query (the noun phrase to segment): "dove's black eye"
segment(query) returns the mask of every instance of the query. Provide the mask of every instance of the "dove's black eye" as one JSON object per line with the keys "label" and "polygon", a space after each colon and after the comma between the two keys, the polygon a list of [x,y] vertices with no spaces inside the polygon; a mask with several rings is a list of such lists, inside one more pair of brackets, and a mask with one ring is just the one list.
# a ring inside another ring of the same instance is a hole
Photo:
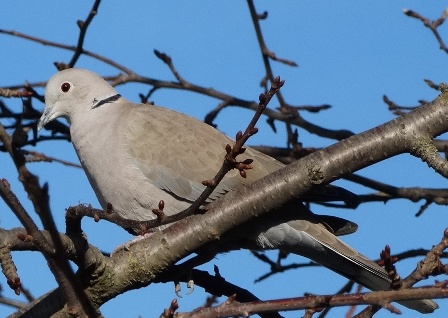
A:
{"label": "dove's black eye", "polygon": [[71,86],[70,83],[66,82],[64,82],[61,86],[62,93],[63,92],[65,93],[69,91]]}

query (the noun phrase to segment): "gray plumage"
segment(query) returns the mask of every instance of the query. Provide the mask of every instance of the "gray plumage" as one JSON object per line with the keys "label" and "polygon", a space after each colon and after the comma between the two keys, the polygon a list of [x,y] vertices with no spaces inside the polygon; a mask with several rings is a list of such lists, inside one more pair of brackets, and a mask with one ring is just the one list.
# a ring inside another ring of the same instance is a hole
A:
{"label": "gray plumage", "polygon": [[[188,207],[204,189],[201,181],[210,179],[215,175],[222,163],[225,145],[234,143],[228,137],[210,126],[188,116],[165,108],[143,104],[135,104],[121,97],[111,85],[98,75],[83,69],[70,69],[59,72],[50,79],[47,85],[45,95],[46,108],[39,122],[39,128],[58,117],[65,117],[69,122],[72,141],[80,161],[102,207],[111,203],[115,212],[128,219],[147,220],[155,217],[151,210],[157,207],[160,200],[165,200],[165,213],[170,216]],[[298,204],[300,220],[288,220],[279,224],[278,219],[266,218],[253,222],[245,233],[246,239],[265,249],[278,248],[307,257],[373,290],[389,289],[390,281],[385,270],[350,247],[335,236],[319,218]],[[238,171],[230,171],[209,198],[210,201],[250,183],[284,166],[278,161],[255,150],[247,148],[246,152],[237,159],[241,161],[247,158],[254,160],[252,169],[247,172],[247,178],[240,177]],[[439,306],[431,300],[416,300],[401,303],[408,307],[424,313],[430,313]]]}

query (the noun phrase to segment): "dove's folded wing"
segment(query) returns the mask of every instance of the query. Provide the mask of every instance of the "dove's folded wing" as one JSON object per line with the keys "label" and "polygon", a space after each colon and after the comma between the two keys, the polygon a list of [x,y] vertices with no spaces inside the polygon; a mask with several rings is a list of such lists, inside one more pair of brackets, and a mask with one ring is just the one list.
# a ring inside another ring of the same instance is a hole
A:
{"label": "dove's folded wing", "polygon": [[[126,120],[122,122],[127,150],[137,168],[156,186],[169,192],[182,199],[192,202],[201,194],[205,187],[201,182],[212,179],[217,173],[223,162],[226,152],[225,148],[226,144],[233,145],[234,141],[212,127],[191,117],[160,107],[149,105],[139,105],[129,112]],[[238,162],[253,158],[252,168],[247,174],[247,178],[242,178],[237,170],[230,171],[219,184],[209,199],[214,200],[227,192],[235,190],[256,180],[284,166],[283,164],[272,158],[250,148],[246,148],[246,152],[237,157]]]}

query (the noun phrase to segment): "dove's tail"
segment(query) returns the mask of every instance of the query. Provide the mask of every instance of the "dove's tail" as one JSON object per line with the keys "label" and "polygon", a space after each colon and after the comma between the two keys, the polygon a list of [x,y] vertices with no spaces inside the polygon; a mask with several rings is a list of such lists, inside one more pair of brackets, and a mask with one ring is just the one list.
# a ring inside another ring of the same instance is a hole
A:
{"label": "dove's tail", "polygon": [[[352,251],[354,257],[335,248],[310,236],[314,240],[320,244],[324,250],[324,253],[311,253],[306,256],[302,248],[296,254],[303,255],[343,276],[348,278],[374,291],[384,290],[388,290],[392,281],[388,276],[385,270],[374,262],[363,256],[335,237],[335,239],[339,241],[337,245],[342,244],[347,249]],[[420,300],[400,301],[399,303],[404,306],[422,313],[431,313],[439,307],[434,301],[427,299]],[[294,246],[289,245],[286,250],[294,253]]]}

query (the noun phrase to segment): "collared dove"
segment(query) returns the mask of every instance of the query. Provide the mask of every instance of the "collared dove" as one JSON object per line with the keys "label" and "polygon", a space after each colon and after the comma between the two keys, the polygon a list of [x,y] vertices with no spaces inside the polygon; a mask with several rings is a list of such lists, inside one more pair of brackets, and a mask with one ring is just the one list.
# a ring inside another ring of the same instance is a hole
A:
{"label": "collared dove", "polygon": [[[45,94],[46,107],[38,125],[39,129],[49,122],[59,117],[66,118],[69,122],[72,142],[80,161],[103,209],[110,203],[117,214],[128,219],[147,220],[155,218],[151,210],[157,207],[160,200],[165,202],[164,214],[171,215],[185,209],[197,198],[204,188],[201,181],[211,179],[218,171],[224,157],[226,144],[232,144],[232,140],[209,125],[183,114],[157,106],[133,103],[120,96],[110,84],[97,74],[81,69],[68,69],[55,74],[47,83]],[[373,290],[388,290],[391,281],[385,270],[350,247],[334,235],[328,225],[298,203],[298,220],[284,220],[262,218],[263,224],[258,220],[243,233],[260,248],[277,248],[307,257],[340,274]],[[247,178],[242,178],[237,171],[230,171],[208,199],[211,201],[254,181],[284,166],[274,159],[248,147],[238,160],[253,159],[252,169],[247,172]],[[433,312],[439,306],[430,299],[401,302],[405,306],[423,313]]]}

